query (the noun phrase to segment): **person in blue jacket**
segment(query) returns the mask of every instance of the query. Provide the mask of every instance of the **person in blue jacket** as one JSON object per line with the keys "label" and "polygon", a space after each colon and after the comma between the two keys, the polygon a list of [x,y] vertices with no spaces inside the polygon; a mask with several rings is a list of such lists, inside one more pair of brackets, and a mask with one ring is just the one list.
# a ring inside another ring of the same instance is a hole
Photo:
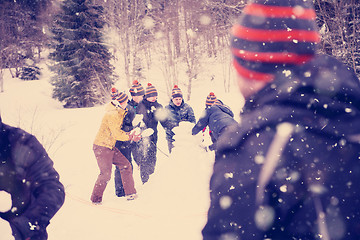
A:
{"label": "person in blue jacket", "polygon": [[9,222],[15,240],[46,240],[48,236],[46,228],[50,224],[50,220],[63,205],[65,197],[64,187],[60,181],[58,172],[54,169],[52,161],[39,141],[32,135],[19,128],[12,127],[3,123],[0,115],[0,192],[3,191],[11,195],[12,206],[10,210],[4,212],[0,211],[0,217]]}
{"label": "person in blue jacket", "polygon": [[237,72],[239,88],[246,100],[241,116],[241,124],[238,128],[227,131],[218,139],[216,157],[210,182],[211,200],[207,222],[202,231],[203,240],[228,239],[264,240],[303,239],[311,240],[320,239],[334,239],[351,240],[360,239],[360,83],[353,70],[332,57],[316,53],[316,46],[320,40],[315,20],[315,13],[312,1],[296,0],[287,1],[279,0],[254,0],[246,5],[239,20],[232,29],[231,46],[234,66]]}
{"label": "person in blue jacket", "polygon": [[[135,79],[129,91],[132,99],[128,101],[127,109],[127,113],[124,118],[122,128],[125,132],[129,132],[134,129],[133,123],[136,113],[136,108],[139,102],[142,100],[145,93],[144,89],[140,83]],[[115,147],[119,149],[122,154],[129,160],[131,165],[133,166],[132,161],[132,155],[138,166],[139,164],[139,159],[140,159],[137,146],[137,142],[131,141],[116,141]],[[119,168],[116,166],[114,171],[115,191],[116,196],[121,197],[125,197],[125,191],[124,191],[120,172]],[[112,97],[113,101],[117,96],[118,92],[114,87]]]}
{"label": "person in blue jacket", "polygon": [[166,137],[168,144],[169,154],[174,146],[173,147],[174,138],[175,133],[172,131],[174,127],[178,127],[180,122],[185,121],[190,122],[196,124],[196,119],[192,107],[184,101],[182,92],[180,88],[176,85],[174,85],[170,102],[166,107],[165,105],[166,113],[166,119],[163,124],[166,130]]}
{"label": "person in blue jacket", "polygon": [[212,91],[207,97],[205,104],[205,111],[199,119],[195,126],[193,127],[192,131],[192,135],[196,135],[201,131],[208,126],[211,138],[213,144],[209,146],[210,151],[216,149],[216,141],[225,130],[237,125],[239,123],[234,119],[234,115],[231,109],[215,96],[215,95]]}

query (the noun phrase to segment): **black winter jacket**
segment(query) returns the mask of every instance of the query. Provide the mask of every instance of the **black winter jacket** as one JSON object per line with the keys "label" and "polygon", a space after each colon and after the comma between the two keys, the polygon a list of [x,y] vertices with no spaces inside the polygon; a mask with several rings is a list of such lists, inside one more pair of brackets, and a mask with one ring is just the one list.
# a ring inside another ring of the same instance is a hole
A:
{"label": "black winter jacket", "polygon": [[136,109],[138,105],[139,104],[132,99],[128,101],[128,105],[129,109],[131,107],[136,113]]}
{"label": "black winter jacket", "polygon": [[216,141],[224,130],[228,127],[230,127],[238,124],[236,120],[233,119],[234,115],[230,108],[228,106],[224,105],[214,105],[210,107],[205,109],[205,113],[200,118],[192,130],[192,135],[195,135],[205,128],[207,126],[209,126],[209,128],[212,134],[214,140]]}
{"label": "black winter jacket", "polygon": [[158,123],[161,119],[159,119],[160,112],[163,110],[163,106],[159,103],[157,101],[155,102],[150,102],[145,99],[141,100],[136,108],[136,114],[139,114],[143,115],[143,121],[145,124],[146,128],[151,128],[154,130],[154,134],[151,135],[150,138],[155,144],[157,143],[158,133],[157,135],[158,131],[157,129]]}
{"label": "black winter jacket", "polygon": [[[222,239],[227,238],[253,240],[271,239],[275,240],[290,239],[338,239],[351,240],[360,239],[360,82],[353,73],[332,57],[319,56],[301,68],[293,69],[289,76],[285,76],[286,71],[277,75],[276,80],[268,85],[245,103],[241,126],[226,133],[218,140],[218,150],[210,184],[211,192],[211,204],[208,214],[208,221],[203,230],[204,240]],[[293,129],[289,136],[282,129]]]}
{"label": "black winter jacket", "polygon": [[130,131],[134,128],[132,123],[135,116],[135,111],[133,107],[129,105],[128,106],[126,112],[127,110],[127,112],[123,120],[122,130],[126,131],[124,132],[128,132]]}
{"label": "black winter jacket", "polygon": [[170,103],[164,108],[168,111],[166,113],[167,118],[165,122],[164,120],[163,126],[165,127],[166,131],[166,139],[171,140],[175,134],[172,130],[175,127],[179,126],[179,123],[183,121],[187,121],[195,124],[196,122],[194,112],[191,106],[183,101],[182,102],[180,106],[176,106],[171,100]]}
{"label": "black winter jacket", "polygon": [[11,195],[12,201],[12,209],[6,212],[0,212],[0,217],[9,222],[16,240],[22,240],[28,238],[32,240],[42,240],[47,239],[46,227],[48,226],[50,220],[63,204],[65,196],[63,185],[59,182],[59,175],[53,167],[53,163],[42,146],[34,136],[18,128],[15,128],[2,123],[0,117],[0,191],[5,191]]}

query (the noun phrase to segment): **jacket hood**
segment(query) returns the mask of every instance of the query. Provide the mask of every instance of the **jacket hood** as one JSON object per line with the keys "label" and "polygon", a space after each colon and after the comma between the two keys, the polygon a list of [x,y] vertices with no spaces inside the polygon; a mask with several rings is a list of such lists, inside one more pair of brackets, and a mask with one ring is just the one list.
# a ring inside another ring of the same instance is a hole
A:
{"label": "jacket hood", "polygon": [[214,105],[210,108],[218,108],[225,113],[226,113],[232,117],[234,117],[234,114],[230,108],[231,107],[226,106],[228,105],[221,104],[223,105]]}
{"label": "jacket hood", "polygon": [[289,122],[294,124],[298,124],[309,130],[334,137],[350,139],[355,135],[360,133],[360,83],[354,73],[341,63],[332,57],[322,55],[317,57],[310,62],[298,68],[284,71],[277,75],[274,82],[270,83],[263,89],[254,95],[245,103],[242,121],[245,125],[249,124],[256,128],[271,124],[276,125],[281,122]]}

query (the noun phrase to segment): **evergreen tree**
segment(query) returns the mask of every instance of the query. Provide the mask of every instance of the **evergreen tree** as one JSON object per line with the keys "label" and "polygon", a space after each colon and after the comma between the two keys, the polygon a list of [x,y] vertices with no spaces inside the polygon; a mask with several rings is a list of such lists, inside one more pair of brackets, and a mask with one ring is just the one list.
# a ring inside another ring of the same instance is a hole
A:
{"label": "evergreen tree", "polygon": [[65,103],[64,107],[90,107],[98,104],[102,104],[107,100],[113,81],[113,68],[110,62],[112,56],[104,44],[102,44],[102,29],[104,25],[103,16],[103,8],[88,0],[65,0],[62,4],[60,12],[55,19],[52,31],[55,40],[54,49],[50,56],[55,62],[51,69],[56,73],[51,82],[54,87],[53,97]]}

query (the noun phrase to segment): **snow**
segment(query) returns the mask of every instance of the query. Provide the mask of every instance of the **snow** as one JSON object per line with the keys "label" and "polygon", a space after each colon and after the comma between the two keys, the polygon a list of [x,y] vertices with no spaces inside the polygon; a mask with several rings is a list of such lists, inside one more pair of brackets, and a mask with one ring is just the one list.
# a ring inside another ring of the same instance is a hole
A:
{"label": "snow", "polygon": [[[4,92],[0,93],[0,109],[3,122],[10,125],[20,127],[36,136],[48,152],[54,163],[55,169],[59,172],[61,182],[65,185],[66,197],[64,205],[53,218],[48,228],[49,240],[77,239],[81,240],[116,239],[128,240],[141,239],[173,240],[184,239],[192,240],[201,239],[201,230],[206,222],[207,212],[209,205],[209,181],[214,161],[214,153],[203,150],[199,145],[203,137],[201,133],[196,136],[191,136],[192,123],[183,123],[175,130],[175,142],[173,152],[169,154],[163,128],[159,125],[159,136],[157,160],[157,165],[154,173],[146,184],[141,183],[139,171],[133,160],[134,168],[133,174],[138,195],[136,200],[128,201],[124,198],[119,198],[115,195],[113,174],[104,194],[102,205],[93,205],[90,201],[90,196],[99,171],[92,149],[92,144],[105,110],[105,106],[77,109],[64,109],[59,102],[51,98],[52,88],[48,81],[50,76],[45,67],[39,81],[23,81],[11,78],[9,71],[4,71]],[[208,92],[200,84],[198,95],[193,94],[192,99],[188,102],[194,109],[197,119],[204,108],[205,99]],[[240,105],[233,95],[222,94],[226,104],[233,108],[234,114],[238,115]],[[8,223],[0,219],[1,240],[13,239]],[[164,106],[170,101],[164,97],[158,101]],[[210,143],[209,136],[205,135],[205,142]]]}

